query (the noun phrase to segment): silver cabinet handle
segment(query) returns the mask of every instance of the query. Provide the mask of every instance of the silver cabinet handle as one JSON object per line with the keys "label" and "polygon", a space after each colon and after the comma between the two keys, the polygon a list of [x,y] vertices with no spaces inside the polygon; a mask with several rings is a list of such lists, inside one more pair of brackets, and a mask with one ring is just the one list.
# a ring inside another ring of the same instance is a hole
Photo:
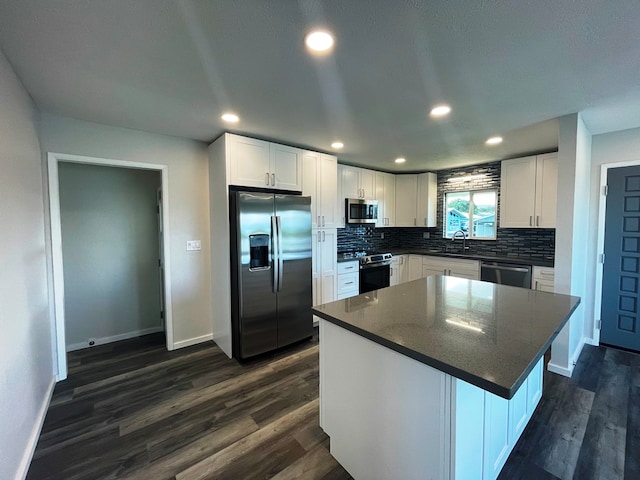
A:
{"label": "silver cabinet handle", "polygon": [[345,286],[346,285],[354,284],[354,282],[352,281],[348,282],[345,282]]}
{"label": "silver cabinet handle", "polygon": [[536,217],[536,226],[539,226],[539,218],[541,217],[537,216]]}
{"label": "silver cabinet handle", "polygon": [[322,225],[324,228],[325,224],[325,217],[326,216],[322,215]]}
{"label": "silver cabinet handle", "polygon": [[275,175],[273,172],[271,175],[272,182],[272,186],[275,186],[276,184]]}
{"label": "silver cabinet handle", "polygon": [[323,230],[322,235],[323,242],[326,241],[326,236],[324,231]]}
{"label": "silver cabinet handle", "polygon": [[538,280],[536,280],[535,283],[535,288],[533,289],[538,290]]}
{"label": "silver cabinet handle", "polygon": [[265,183],[268,187],[269,183],[269,174],[270,173],[266,172],[265,177]]}
{"label": "silver cabinet handle", "polygon": [[318,215],[317,218],[317,225],[319,226],[321,225],[320,220],[320,215]]}
{"label": "silver cabinet handle", "polygon": [[346,266],[348,267],[344,267],[344,270],[352,269],[355,267],[353,266]]}
{"label": "silver cabinet handle", "polygon": [[393,276],[394,269],[392,269],[394,268],[390,269],[390,277],[394,277]]}
{"label": "silver cabinet handle", "polygon": [[414,218],[413,223],[414,226],[418,225],[417,224],[416,218]]}
{"label": "silver cabinet handle", "polygon": [[317,239],[317,243],[320,243],[321,241],[321,236],[320,232],[318,232]]}
{"label": "silver cabinet handle", "polygon": [[533,216],[530,216],[530,220],[529,225],[532,226],[533,226]]}
{"label": "silver cabinet handle", "polygon": [[443,269],[443,275],[446,275],[446,269]]}

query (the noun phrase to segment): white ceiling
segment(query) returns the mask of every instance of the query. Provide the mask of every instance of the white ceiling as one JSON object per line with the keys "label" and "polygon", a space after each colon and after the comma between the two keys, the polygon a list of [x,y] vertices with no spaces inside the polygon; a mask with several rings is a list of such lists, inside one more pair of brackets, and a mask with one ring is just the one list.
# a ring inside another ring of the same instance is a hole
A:
{"label": "white ceiling", "polygon": [[[228,128],[219,118],[225,109],[237,112],[242,120],[232,131],[325,151],[336,138],[346,143],[339,160],[391,171],[410,171],[447,168],[557,148],[557,117],[581,111],[592,134],[640,126],[640,3],[636,0],[446,0],[298,0],[214,0],[209,1],[113,0],[0,0],[0,46],[39,107],[45,111],[95,122],[202,140],[210,142]],[[337,38],[333,54],[321,58],[308,55],[302,40],[311,27],[327,27]],[[448,102],[454,110],[448,119],[437,121],[427,116],[431,105]],[[483,140],[497,133],[506,139],[500,147],[486,147]],[[400,167],[391,161],[401,155],[408,160]]]}

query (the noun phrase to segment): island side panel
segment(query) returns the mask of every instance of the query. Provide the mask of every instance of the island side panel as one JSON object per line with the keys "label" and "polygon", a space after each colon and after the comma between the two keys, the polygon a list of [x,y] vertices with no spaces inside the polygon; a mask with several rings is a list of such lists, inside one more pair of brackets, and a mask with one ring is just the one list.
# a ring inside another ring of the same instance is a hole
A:
{"label": "island side panel", "polygon": [[322,319],[320,320],[320,396],[321,426],[330,437],[330,449],[332,454],[355,479],[445,479],[450,477],[451,387],[452,377]]}

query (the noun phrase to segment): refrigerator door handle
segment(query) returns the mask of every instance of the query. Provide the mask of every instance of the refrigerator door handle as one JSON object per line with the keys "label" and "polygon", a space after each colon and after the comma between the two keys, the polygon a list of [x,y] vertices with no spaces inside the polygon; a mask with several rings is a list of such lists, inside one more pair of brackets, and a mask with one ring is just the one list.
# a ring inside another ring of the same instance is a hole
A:
{"label": "refrigerator door handle", "polygon": [[278,289],[279,267],[279,262],[278,225],[276,216],[271,216],[271,227],[272,249],[273,274],[272,275],[272,290],[275,294]]}
{"label": "refrigerator door handle", "polygon": [[276,215],[276,221],[278,241],[278,251],[277,255],[278,261],[278,280],[277,291],[281,291],[282,287],[283,279],[283,265],[282,244],[283,244],[282,239],[281,217]]}

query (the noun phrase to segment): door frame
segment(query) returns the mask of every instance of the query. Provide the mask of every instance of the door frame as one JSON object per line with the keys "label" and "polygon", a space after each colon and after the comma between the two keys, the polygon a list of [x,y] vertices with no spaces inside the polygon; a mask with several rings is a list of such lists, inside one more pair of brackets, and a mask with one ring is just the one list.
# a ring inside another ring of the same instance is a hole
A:
{"label": "door frame", "polygon": [[600,345],[600,328],[598,328],[598,321],[602,321],[601,315],[602,293],[603,267],[602,257],[604,250],[604,240],[607,196],[604,194],[607,183],[609,169],[636,166],[640,166],[640,159],[611,163],[601,165],[601,170],[598,194],[599,202],[597,229],[597,243],[596,250],[597,254],[596,265],[595,285],[594,306],[594,317],[599,320],[593,322],[592,331],[593,344]]}
{"label": "door frame", "polygon": [[60,162],[64,162],[137,169],[161,171],[162,201],[163,238],[164,246],[162,254],[165,274],[164,278],[166,347],[169,351],[174,349],[173,335],[170,264],[170,230],[168,196],[168,165],[118,160],[48,152],[47,156],[48,170],[49,206],[51,234],[51,239],[53,294],[54,311],[53,326],[53,339],[57,368],[56,381],[67,379],[67,359],[65,331],[64,284],[60,206],[59,181],[58,167]]}

